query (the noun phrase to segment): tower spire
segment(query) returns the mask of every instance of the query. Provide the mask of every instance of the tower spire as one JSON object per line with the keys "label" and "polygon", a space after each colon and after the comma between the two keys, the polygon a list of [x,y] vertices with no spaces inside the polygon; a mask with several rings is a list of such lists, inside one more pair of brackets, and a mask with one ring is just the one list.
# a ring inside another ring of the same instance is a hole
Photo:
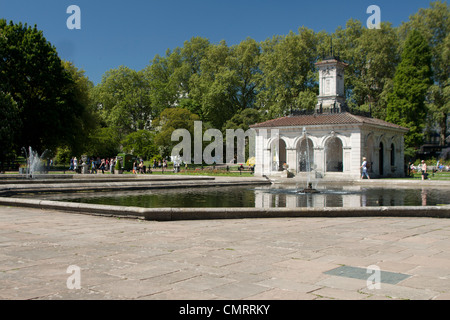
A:
{"label": "tower spire", "polygon": [[329,56],[322,61],[315,63],[319,70],[319,90],[318,103],[316,107],[316,113],[328,112],[335,113],[344,112],[346,109],[346,103],[344,85],[344,70],[348,65],[335,56],[332,35],[330,38],[330,49]]}
{"label": "tower spire", "polygon": [[335,55],[334,50],[333,41],[333,37],[334,36],[330,35],[330,46],[328,54],[324,56],[324,59],[327,60],[332,59],[339,60],[339,58]]}
{"label": "tower spire", "polygon": [[333,57],[334,57],[333,46],[333,38],[331,34],[330,39],[330,56]]}

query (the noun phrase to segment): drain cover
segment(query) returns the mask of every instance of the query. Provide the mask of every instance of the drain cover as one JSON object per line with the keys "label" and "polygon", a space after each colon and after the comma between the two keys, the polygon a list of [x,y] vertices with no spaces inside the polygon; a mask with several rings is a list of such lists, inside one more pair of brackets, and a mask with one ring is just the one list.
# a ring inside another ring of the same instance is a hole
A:
{"label": "drain cover", "polygon": [[[363,280],[367,280],[373,272],[371,269],[347,266],[342,266],[337,268],[324,272],[324,274],[344,277]],[[396,284],[410,277],[410,275],[392,272],[380,271],[380,277],[379,281],[382,283],[391,284]]]}

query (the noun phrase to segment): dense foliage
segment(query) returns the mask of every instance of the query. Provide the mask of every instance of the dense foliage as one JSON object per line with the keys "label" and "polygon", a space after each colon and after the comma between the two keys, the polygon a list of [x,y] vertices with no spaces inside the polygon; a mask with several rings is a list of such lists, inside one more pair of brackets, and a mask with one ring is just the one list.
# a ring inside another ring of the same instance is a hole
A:
{"label": "dense foliage", "polygon": [[169,49],[164,56],[156,55],[145,69],[137,71],[124,66],[106,72],[101,82],[94,86],[81,71],[71,64],[60,60],[55,50],[36,28],[0,21],[0,105],[2,128],[0,135],[5,150],[18,150],[29,145],[40,150],[58,147],[61,153],[78,155],[85,153],[95,156],[110,156],[119,151],[131,152],[148,159],[155,156],[166,156],[173,143],[170,139],[172,130],[179,128],[192,129],[193,121],[202,120],[204,128],[216,128],[224,131],[231,128],[246,128],[253,123],[285,115],[296,109],[313,109],[317,102],[318,86],[318,74],[315,63],[330,53],[332,47],[333,53],[349,64],[346,74],[346,96],[350,107],[364,111],[371,111],[375,117],[411,128],[406,140],[407,148],[416,149],[423,140],[424,134],[438,128],[443,142],[446,138],[450,91],[449,87],[450,13],[447,2],[435,1],[427,8],[422,9],[399,27],[394,27],[389,23],[381,23],[381,29],[367,29],[360,21],[351,19],[332,34],[318,32],[302,27],[283,36],[275,36],[261,42],[248,38],[235,45],[228,45],[225,41],[215,44],[201,37],[193,37],[181,47]]}
{"label": "dense foliage", "polygon": [[0,91],[7,100],[13,99],[13,103],[6,101],[2,97],[2,108],[8,108],[7,117],[13,117],[21,120],[9,123],[11,135],[7,138],[13,140],[5,144],[2,134],[2,143],[11,147],[17,152],[23,147],[31,146],[42,153],[46,149],[52,150],[62,144],[75,145],[80,132],[81,118],[84,112],[84,106],[75,92],[76,86],[71,74],[64,67],[54,47],[44,38],[43,33],[36,28],[28,27],[27,25],[11,23],[7,24],[5,20],[0,20],[0,39],[1,43],[0,60]]}
{"label": "dense foliage", "polygon": [[388,98],[387,115],[386,120],[401,125],[410,129],[405,138],[405,144],[410,147],[414,147],[418,148],[422,143],[422,135],[425,124],[425,119],[427,112],[425,102],[425,98],[428,90],[432,83],[431,58],[430,48],[424,38],[419,31],[413,30],[409,34],[404,47],[400,64],[397,68],[393,83],[393,89]]}

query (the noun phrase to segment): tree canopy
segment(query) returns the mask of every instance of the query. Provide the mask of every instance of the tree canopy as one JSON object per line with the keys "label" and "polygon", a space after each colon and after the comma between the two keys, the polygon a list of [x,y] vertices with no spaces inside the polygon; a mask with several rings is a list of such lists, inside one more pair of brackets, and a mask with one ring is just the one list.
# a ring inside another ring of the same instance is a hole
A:
{"label": "tree canopy", "polygon": [[423,140],[423,131],[425,124],[425,119],[427,112],[425,104],[425,98],[428,90],[432,83],[431,56],[431,52],[427,42],[418,30],[412,30],[407,37],[403,51],[400,63],[396,71],[393,84],[393,90],[388,99],[387,116],[386,120],[401,125],[410,129],[405,138],[406,145],[410,147],[416,147],[420,146]]}
{"label": "tree canopy", "polygon": [[349,107],[363,111],[371,111],[373,116],[410,128],[406,143],[408,148],[417,148],[421,143],[425,129],[429,131],[439,128],[442,144],[447,136],[447,122],[449,109],[450,11],[446,1],[433,1],[428,8],[421,9],[398,28],[387,22],[382,22],[379,29],[368,29],[359,20],[351,19],[332,33],[319,32],[303,27],[284,35],[277,35],[260,42],[247,38],[237,44],[229,45],[224,41],[213,43],[203,37],[193,37],[180,47],[169,49],[162,55],[156,55],[143,70],[133,70],[124,65],[104,73],[101,83],[94,86],[80,69],[69,62],[61,61],[55,49],[37,28],[0,20],[0,105],[2,128],[0,132],[4,153],[30,146],[41,151],[58,147],[72,153],[108,154],[121,150],[153,156],[155,148],[144,149],[142,144],[158,145],[160,155],[167,155],[172,131],[179,128],[191,130],[193,121],[201,119],[204,128],[245,128],[254,123],[286,115],[295,110],[312,110],[317,103],[318,87],[318,72],[315,63],[331,53],[349,64],[345,74],[345,93]]}
{"label": "tree canopy", "polygon": [[15,24],[11,21],[8,25],[5,20],[0,20],[0,36],[1,40],[0,63],[0,72],[1,76],[0,91],[9,96],[17,105],[17,115],[20,120],[13,124],[14,136],[14,147],[19,153],[21,148],[31,146],[42,153],[46,149],[54,149],[61,143],[73,144],[80,132],[79,121],[85,107],[77,97],[74,91],[74,81],[70,73],[66,71],[55,49],[45,38],[42,32],[35,27],[30,27],[21,23]]}

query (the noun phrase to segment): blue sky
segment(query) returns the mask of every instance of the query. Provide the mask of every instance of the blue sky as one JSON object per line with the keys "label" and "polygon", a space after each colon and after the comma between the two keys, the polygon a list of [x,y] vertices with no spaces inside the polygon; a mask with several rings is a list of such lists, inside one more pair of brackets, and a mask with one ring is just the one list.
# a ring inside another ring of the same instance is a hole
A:
{"label": "blue sky", "polygon": [[[365,24],[370,15],[365,12],[370,5],[378,5],[381,10],[381,20],[391,22],[394,26],[398,26],[421,8],[429,7],[430,0],[351,0],[347,1],[327,0],[316,1],[288,0],[174,0],[167,1],[141,0],[68,0],[0,0],[0,18],[35,25],[44,32],[44,36],[55,46],[61,58],[73,62],[77,67],[85,70],[87,76],[96,84],[100,82],[103,75],[107,70],[123,65],[139,71],[149,64],[156,54],[165,55],[166,50],[183,46],[184,42],[196,36],[208,38],[213,44],[225,39],[228,45],[237,44],[249,36],[260,42],[275,35],[284,35],[303,26],[318,32],[324,30],[331,33],[351,18],[358,19]],[[70,15],[66,12],[69,5],[77,5],[81,10],[81,30],[69,30],[65,24]]]}

